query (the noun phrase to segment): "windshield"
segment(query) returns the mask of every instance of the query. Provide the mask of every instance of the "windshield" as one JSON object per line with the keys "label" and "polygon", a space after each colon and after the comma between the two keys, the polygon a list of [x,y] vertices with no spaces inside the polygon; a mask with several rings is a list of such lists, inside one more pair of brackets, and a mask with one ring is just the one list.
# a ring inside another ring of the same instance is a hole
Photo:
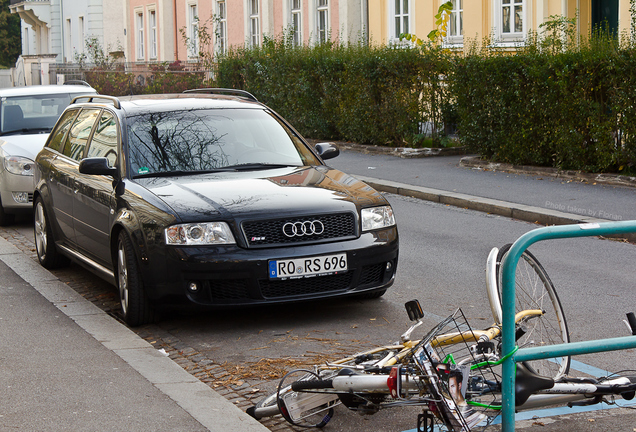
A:
{"label": "windshield", "polygon": [[320,163],[303,143],[286,127],[269,112],[258,109],[196,109],[176,111],[147,113],[129,118],[128,131],[129,156],[133,177],[167,174],[189,174],[239,169],[262,169],[271,166],[291,166],[316,165]]}
{"label": "windshield", "polygon": [[52,95],[35,95],[16,97],[3,97],[0,105],[1,129],[2,134],[16,133],[41,132],[49,132],[52,128],[62,112],[70,103],[71,99],[76,95],[64,94],[56,94]]}

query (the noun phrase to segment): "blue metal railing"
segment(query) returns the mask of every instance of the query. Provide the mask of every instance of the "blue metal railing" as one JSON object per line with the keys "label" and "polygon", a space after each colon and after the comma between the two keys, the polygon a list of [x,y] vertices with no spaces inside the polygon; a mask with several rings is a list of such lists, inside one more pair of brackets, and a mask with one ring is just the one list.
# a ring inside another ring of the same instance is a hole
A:
{"label": "blue metal railing", "polygon": [[[636,220],[634,221],[610,222],[605,223],[555,226],[536,229],[523,235],[514,243],[505,257],[502,266],[502,308],[503,312],[502,333],[502,354],[506,355],[515,349],[515,276],[517,264],[523,252],[532,244],[544,240],[592,236],[607,236],[630,233],[636,233]],[[532,348],[521,348],[503,363],[502,394],[503,401],[502,412],[502,426],[504,432],[515,432],[515,363],[522,361],[616,350],[636,348],[636,336],[631,336],[616,338],[604,339]]]}

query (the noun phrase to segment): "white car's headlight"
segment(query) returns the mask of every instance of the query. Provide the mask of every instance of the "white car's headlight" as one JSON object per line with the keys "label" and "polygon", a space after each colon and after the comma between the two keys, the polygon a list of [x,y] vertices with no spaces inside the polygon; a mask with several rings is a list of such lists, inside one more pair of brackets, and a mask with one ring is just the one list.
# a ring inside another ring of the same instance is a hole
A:
{"label": "white car's headlight", "polygon": [[362,232],[379,229],[395,225],[395,218],[391,206],[379,206],[381,207],[366,208],[361,210],[362,226]]}
{"label": "white car's headlight", "polygon": [[6,170],[14,174],[28,176],[33,176],[34,163],[35,162],[27,158],[15,156],[10,156],[5,159]]}
{"label": "white car's headlight", "polygon": [[212,222],[208,223],[195,223],[174,225],[165,229],[166,244],[170,245],[207,245],[230,244],[236,244],[235,240],[229,227],[226,222]]}

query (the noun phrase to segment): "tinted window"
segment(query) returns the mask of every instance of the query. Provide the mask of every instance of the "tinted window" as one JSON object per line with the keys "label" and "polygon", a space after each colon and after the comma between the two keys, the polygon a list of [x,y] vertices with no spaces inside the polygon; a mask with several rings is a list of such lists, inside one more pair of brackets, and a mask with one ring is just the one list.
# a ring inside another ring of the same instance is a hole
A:
{"label": "tinted window", "polygon": [[108,160],[111,167],[115,166],[115,164],[117,157],[117,123],[112,113],[104,112],[100,118],[93,136],[87,153],[87,157],[106,157]]}
{"label": "tinted window", "polygon": [[64,140],[69,129],[79,110],[69,110],[64,113],[60,119],[55,130],[52,132],[51,137],[48,143],[48,147],[57,151],[61,151],[63,146]]}
{"label": "tinted window", "polygon": [[318,164],[319,162],[297,137],[271,114],[263,110],[249,109],[203,109],[197,110],[148,113],[130,118],[128,125],[128,135],[131,166],[133,175],[178,171],[189,171],[212,170],[232,166],[260,163],[299,166],[306,164]]}
{"label": "tinted window", "polygon": [[100,109],[86,109],[82,110],[73,124],[67,136],[66,143],[64,149],[63,154],[79,161],[83,156],[86,145],[91,131],[100,112]]}

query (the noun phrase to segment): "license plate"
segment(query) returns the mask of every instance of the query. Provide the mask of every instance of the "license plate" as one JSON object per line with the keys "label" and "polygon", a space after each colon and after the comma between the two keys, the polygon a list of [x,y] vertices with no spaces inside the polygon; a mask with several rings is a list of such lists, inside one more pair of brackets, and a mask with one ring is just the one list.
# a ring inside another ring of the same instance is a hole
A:
{"label": "license plate", "polygon": [[269,261],[269,275],[270,279],[303,278],[308,277],[328,275],[347,271],[347,257],[346,253],[332,255],[294,259],[275,260]]}

